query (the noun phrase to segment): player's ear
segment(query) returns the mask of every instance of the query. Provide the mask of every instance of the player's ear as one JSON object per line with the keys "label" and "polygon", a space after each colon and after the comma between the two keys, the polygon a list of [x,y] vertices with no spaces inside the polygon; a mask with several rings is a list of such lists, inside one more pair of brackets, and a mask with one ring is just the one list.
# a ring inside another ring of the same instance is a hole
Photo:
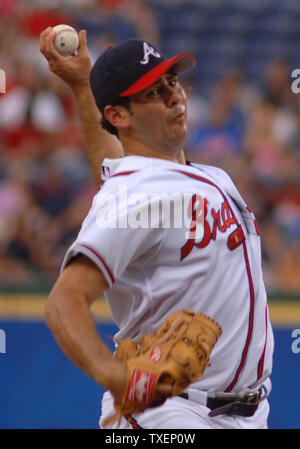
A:
{"label": "player's ear", "polygon": [[130,113],[125,107],[118,105],[106,105],[104,111],[104,115],[105,117],[114,127],[119,128],[125,129],[130,127]]}

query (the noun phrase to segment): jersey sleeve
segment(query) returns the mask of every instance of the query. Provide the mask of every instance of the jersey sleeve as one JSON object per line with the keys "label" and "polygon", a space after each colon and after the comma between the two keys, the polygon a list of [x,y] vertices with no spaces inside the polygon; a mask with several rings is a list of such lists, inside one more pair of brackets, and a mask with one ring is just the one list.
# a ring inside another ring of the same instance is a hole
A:
{"label": "jersey sleeve", "polygon": [[158,250],[163,233],[158,232],[158,228],[149,226],[149,215],[150,199],[143,193],[131,190],[127,184],[119,184],[114,190],[107,188],[108,182],[94,198],[91,208],[83,223],[80,231],[76,240],[67,251],[61,269],[62,271],[71,259],[79,254],[85,255],[95,263],[103,273],[110,287],[120,278],[128,266],[133,263],[144,263],[148,257],[152,257],[154,252]]}

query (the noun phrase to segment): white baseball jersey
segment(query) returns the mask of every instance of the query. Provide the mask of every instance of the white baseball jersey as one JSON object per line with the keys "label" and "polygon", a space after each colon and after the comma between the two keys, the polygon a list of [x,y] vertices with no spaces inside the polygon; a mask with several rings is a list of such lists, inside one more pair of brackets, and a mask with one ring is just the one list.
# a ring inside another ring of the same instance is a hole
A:
{"label": "white baseball jersey", "polygon": [[[259,385],[270,375],[272,366],[273,336],[268,314],[267,301],[261,266],[260,239],[254,216],[247,207],[228,175],[222,169],[194,164],[184,165],[165,160],[135,156],[130,156],[118,159],[105,159],[102,168],[103,187],[94,197],[93,203],[76,240],[68,250],[63,263],[62,270],[71,258],[79,253],[86,255],[96,264],[103,273],[110,287],[105,293],[114,321],[120,330],[115,337],[116,342],[126,338],[139,339],[146,333],[155,332],[167,316],[180,309],[187,309],[205,314],[218,322],[222,328],[222,333],[211,354],[210,363],[201,379],[192,386],[199,391],[236,392]],[[169,207],[173,198],[175,207]]]}

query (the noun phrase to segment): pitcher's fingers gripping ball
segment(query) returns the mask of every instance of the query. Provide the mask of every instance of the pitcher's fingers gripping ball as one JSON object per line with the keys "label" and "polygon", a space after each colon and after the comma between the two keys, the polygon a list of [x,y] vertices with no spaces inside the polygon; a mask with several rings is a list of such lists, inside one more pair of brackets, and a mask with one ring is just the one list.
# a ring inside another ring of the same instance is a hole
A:
{"label": "pitcher's fingers gripping ball", "polygon": [[57,26],[53,27],[53,31],[57,34],[55,36],[54,43],[55,47],[59,53],[65,56],[69,56],[78,50],[79,44],[79,37],[77,32],[72,26],[62,24]]}
{"label": "pitcher's fingers gripping ball", "polygon": [[144,411],[148,407],[160,405],[166,400],[167,396],[162,397],[161,401],[155,401],[156,393],[160,385],[165,384],[172,386],[172,393],[168,396],[174,396],[179,394],[203,375],[205,369],[209,362],[211,352],[222,332],[218,323],[205,315],[187,310],[181,310],[171,315],[154,334],[146,334],[138,343],[131,340],[125,340],[120,343],[116,351],[115,357],[125,362],[128,370],[127,384],[122,403],[115,405],[115,415],[107,420],[103,426],[107,426],[117,421],[123,416]]}

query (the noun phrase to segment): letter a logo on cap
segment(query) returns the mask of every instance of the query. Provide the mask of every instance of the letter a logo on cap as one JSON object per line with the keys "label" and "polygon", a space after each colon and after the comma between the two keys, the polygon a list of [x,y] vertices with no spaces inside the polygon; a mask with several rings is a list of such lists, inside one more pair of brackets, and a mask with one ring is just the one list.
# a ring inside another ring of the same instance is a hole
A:
{"label": "letter a logo on cap", "polygon": [[152,55],[157,58],[161,58],[161,54],[152,47],[146,42],[144,42],[143,45],[144,52],[144,56],[142,60],[139,62],[143,65],[145,65],[149,63],[149,56]]}

